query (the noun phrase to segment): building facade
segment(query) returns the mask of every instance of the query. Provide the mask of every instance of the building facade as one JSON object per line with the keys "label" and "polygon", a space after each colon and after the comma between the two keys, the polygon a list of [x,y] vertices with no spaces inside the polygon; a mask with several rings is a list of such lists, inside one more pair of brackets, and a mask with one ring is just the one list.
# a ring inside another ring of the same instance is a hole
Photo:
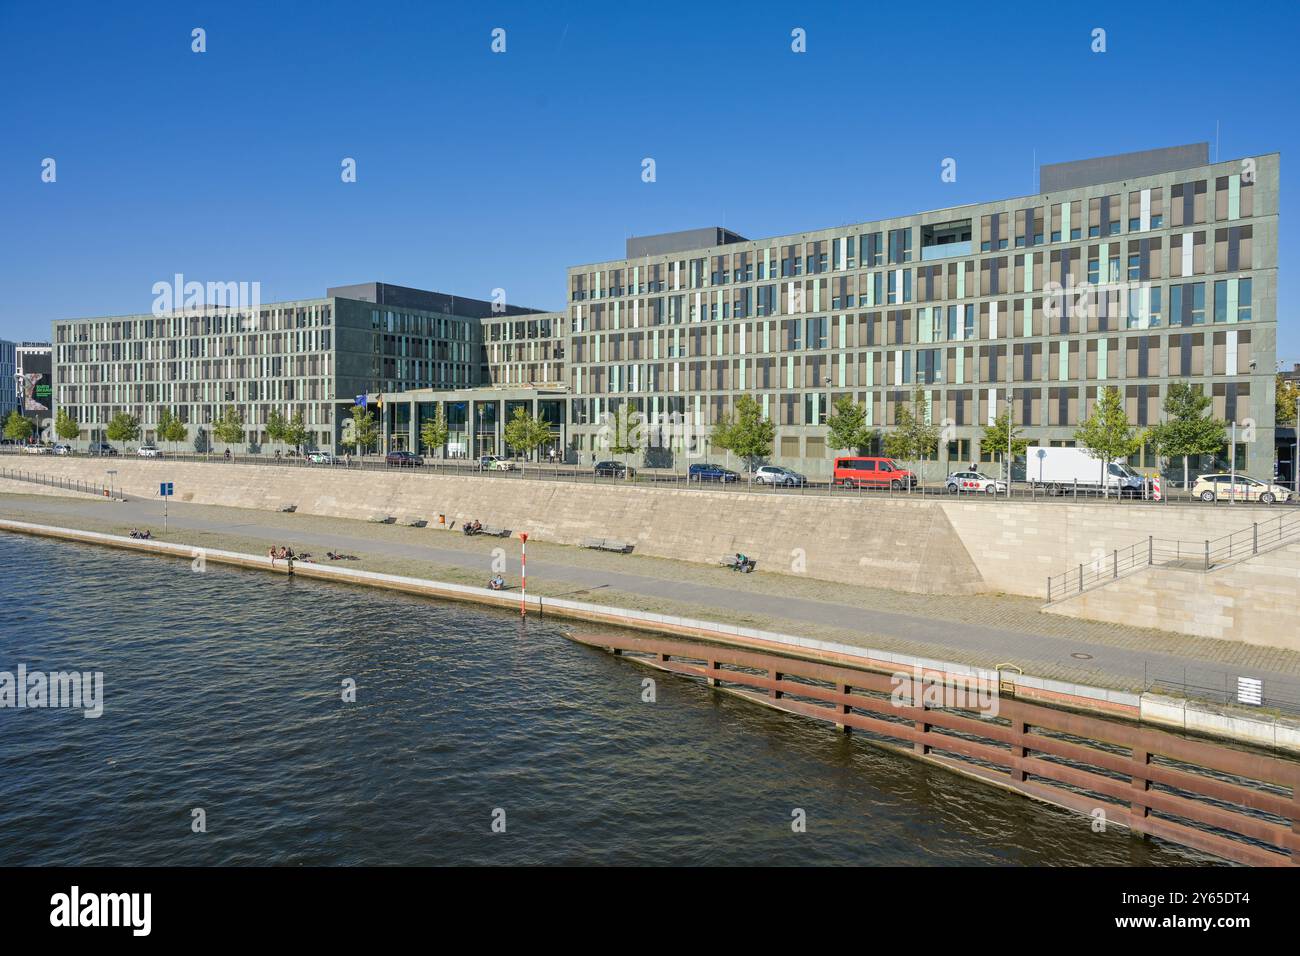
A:
{"label": "building facade", "polygon": [[[1042,167],[1039,194],[756,240],[716,227],[628,239],[624,258],[569,268],[565,312],[547,312],[379,283],[331,288],[323,298],[238,310],[60,321],[54,324],[56,398],[95,440],[117,410],[139,416],[147,438],[165,407],[202,432],[230,404],[243,412],[249,445],[264,446],[269,413],[303,414],[317,448],[338,448],[349,411],[362,394],[378,408],[386,445],[417,449],[421,425],[443,405],[455,438],[444,451],[468,456],[505,453],[501,424],[516,407],[531,409],[552,423],[560,459],[588,463],[608,452],[611,418],[631,408],[653,426],[642,464],[680,468],[687,458],[725,457],[708,448],[707,434],[743,394],[755,397],[777,428],[772,460],[820,478],[829,475],[836,452],[827,442],[827,416],[841,396],[861,403],[878,442],[921,393],[926,417],[942,436],[929,475],[999,455],[980,444],[984,427],[1006,411],[1030,443],[1068,445],[1106,388],[1118,389],[1131,424],[1140,429],[1159,423],[1170,383],[1191,381],[1211,397],[1214,415],[1236,425],[1235,465],[1262,478],[1273,474],[1279,159],[1277,153],[1210,164],[1205,143]],[[1155,468],[1154,450],[1144,447],[1134,464]]]}
{"label": "building facade", "polygon": [[19,407],[22,385],[18,377],[16,357],[17,344],[11,341],[0,339],[0,422],[4,421],[11,413]]}
{"label": "building facade", "polygon": [[[1140,428],[1158,423],[1168,383],[1192,380],[1213,398],[1213,414],[1238,425],[1237,466],[1265,477],[1272,474],[1278,194],[1278,155],[1208,164],[1204,145],[1043,167],[1041,194],[760,240],[718,232],[719,245],[691,247],[697,232],[630,241],[626,258],[570,268],[567,367],[576,448],[594,452],[601,423],[624,401],[652,421],[682,415],[707,429],[743,394],[755,395],[778,428],[774,460],[817,476],[827,475],[835,450],[826,446],[826,415],[842,394],[863,403],[872,426],[886,431],[918,387],[925,392],[929,420],[942,428],[938,458],[949,466],[994,458],[997,450],[980,448],[981,429],[1010,404],[1014,422],[1033,443],[1068,444],[1105,387],[1118,387],[1131,423]],[[1144,448],[1139,465],[1154,466],[1152,451]]]}
{"label": "building facade", "polygon": [[166,409],[191,427],[188,441],[201,450],[211,444],[211,426],[229,406],[244,418],[247,445],[254,450],[273,449],[265,430],[272,411],[291,418],[300,413],[310,434],[308,445],[330,450],[337,447],[357,395],[416,388],[454,389],[479,383],[483,318],[500,308],[504,316],[531,314],[534,310],[379,283],[330,288],[324,298],[274,303],[253,310],[213,309],[61,321],[53,323],[56,399],[82,427],[81,441],[103,440],[108,422],[121,411],[138,418],[142,441],[156,440],[160,414]]}

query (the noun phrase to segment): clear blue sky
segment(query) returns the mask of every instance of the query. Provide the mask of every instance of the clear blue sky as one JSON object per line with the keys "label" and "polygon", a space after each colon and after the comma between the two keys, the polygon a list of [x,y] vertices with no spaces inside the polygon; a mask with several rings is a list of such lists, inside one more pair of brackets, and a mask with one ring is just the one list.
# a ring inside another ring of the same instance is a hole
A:
{"label": "clear blue sky", "polygon": [[[513,303],[561,309],[567,265],[619,257],[627,235],[719,224],[754,238],[1032,192],[1034,152],[1042,163],[1208,139],[1220,121],[1219,158],[1295,149],[1298,14],[1286,6],[1001,3],[972,5],[803,3],[505,4],[406,2],[39,4],[0,0],[0,338],[48,338],[53,318],[149,311],[153,284],[178,272],[201,281],[261,281],[263,301],[323,295],[326,285],[381,280],[481,297],[502,286]],[[1282,232],[1279,358],[1300,362],[1300,334],[1295,327],[1294,241]],[[1283,155],[1282,222],[1296,212]],[[958,160],[957,183],[941,183],[938,164],[947,156]],[[340,182],[342,158],[357,159],[358,183]],[[57,184],[39,181],[44,157],[57,159]],[[192,28],[207,29],[207,53],[190,52]],[[490,31],[507,30],[507,53],[490,53]],[[790,31],[806,29],[808,53],[792,54]],[[1107,53],[1090,52],[1092,28],[1107,30]],[[657,183],[641,182],[641,159],[657,162]]]}

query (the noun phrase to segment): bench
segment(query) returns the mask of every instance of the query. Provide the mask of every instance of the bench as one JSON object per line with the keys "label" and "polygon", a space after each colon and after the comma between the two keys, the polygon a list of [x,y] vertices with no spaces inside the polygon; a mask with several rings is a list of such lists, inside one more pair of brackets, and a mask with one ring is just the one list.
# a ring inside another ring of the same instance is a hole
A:
{"label": "bench", "polygon": [[425,527],[428,523],[425,519],[415,516],[408,516],[401,521],[404,526],[418,528]]}
{"label": "bench", "polygon": [[484,535],[501,538],[505,538],[510,537],[512,533],[510,529],[503,529],[485,525],[478,533]]}
{"label": "bench", "polygon": [[366,520],[370,523],[390,524],[394,522],[394,517],[387,515],[376,514],[369,516]]}
{"label": "bench", "polygon": [[594,538],[585,540],[582,546],[586,548],[624,554],[633,552],[634,545],[632,544],[612,539]]}
{"label": "bench", "polygon": [[296,504],[288,504],[281,506],[278,510],[282,513],[292,513],[296,511]]}

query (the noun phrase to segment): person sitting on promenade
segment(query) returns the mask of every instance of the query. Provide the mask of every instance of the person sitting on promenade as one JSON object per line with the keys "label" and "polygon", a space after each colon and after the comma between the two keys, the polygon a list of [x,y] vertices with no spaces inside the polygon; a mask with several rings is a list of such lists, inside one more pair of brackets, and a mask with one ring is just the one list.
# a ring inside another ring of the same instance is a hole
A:
{"label": "person sitting on promenade", "polygon": [[499,573],[489,581],[489,588],[493,590],[503,590],[505,586],[504,580]]}

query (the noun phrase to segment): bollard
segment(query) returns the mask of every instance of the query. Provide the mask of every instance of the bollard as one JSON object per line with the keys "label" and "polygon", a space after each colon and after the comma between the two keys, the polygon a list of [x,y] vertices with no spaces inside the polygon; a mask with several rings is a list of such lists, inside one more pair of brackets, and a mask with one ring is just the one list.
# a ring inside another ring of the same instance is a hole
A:
{"label": "bollard", "polygon": [[1204,548],[1205,548],[1204,559],[1204,568],[1207,572],[1210,567],[1210,542],[1206,538]]}

